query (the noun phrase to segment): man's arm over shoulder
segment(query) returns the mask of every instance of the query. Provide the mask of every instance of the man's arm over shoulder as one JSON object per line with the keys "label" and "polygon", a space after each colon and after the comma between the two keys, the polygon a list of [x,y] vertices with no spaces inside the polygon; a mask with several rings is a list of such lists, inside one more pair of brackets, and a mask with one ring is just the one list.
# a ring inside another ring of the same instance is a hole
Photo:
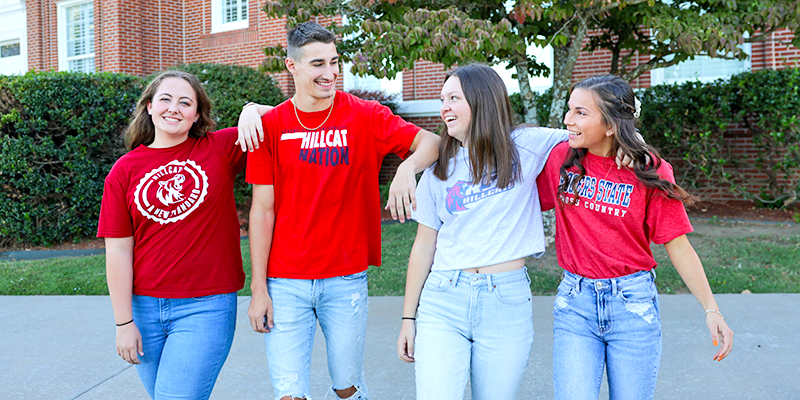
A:
{"label": "man's arm over shoulder", "polygon": [[416,209],[416,199],[415,194],[416,182],[415,175],[431,165],[438,159],[439,145],[440,140],[439,136],[421,128],[417,133],[410,147],[412,154],[399,165],[390,187],[389,196],[386,208],[390,210],[393,219],[402,222],[411,217],[411,211]]}

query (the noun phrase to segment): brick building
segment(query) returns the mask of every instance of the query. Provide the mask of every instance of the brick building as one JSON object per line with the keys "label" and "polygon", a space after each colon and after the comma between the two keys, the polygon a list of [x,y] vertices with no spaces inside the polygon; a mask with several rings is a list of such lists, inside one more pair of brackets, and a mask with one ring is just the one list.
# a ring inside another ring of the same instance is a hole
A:
{"label": "brick building", "polygon": [[[262,47],[276,43],[285,44],[284,19],[270,19],[260,10],[261,2],[252,0],[0,0],[0,74],[20,73],[29,70],[51,70],[108,71],[144,76],[180,63],[203,62],[226,63],[258,67],[263,59]],[[738,72],[796,65],[800,57],[800,49],[787,44],[791,39],[791,31],[778,31],[765,41],[745,46],[750,58],[745,61],[718,60],[700,57],[673,67],[647,72],[632,83],[635,87],[645,88],[655,84],[680,82],[690,79],[710,80],[726,77]],[[434,131],[438,128],[439,92],[445,72],[441,65],[419,61],[413,70],[406,71],[392,82],[352,76],[345,65],[339,89],[380,89],[403,93],[399,113],[419,126]],[[611,55],[606,50],[582,54],[575,69],[573,80],[608,72]],[[290,75],[285,72],[274,75],[285,94],[290,95],[294,90]],[[381,177],[384,182],[389,179],[398,160],[390,156],[385,162]],[[731,140],[746,152],[748,140],[745,133],[733,133]],[[548,80],[539,78],[532,86],[542,88],[549,86]],[[508,73],[501,73],[508,81],[510,90],[514,92],[516,85]],[[542,49],[540,59],[552,59],[552,54]],[[636,63],[647,62],[646,56],[633,57]],[[325,26],[330,20],[319,20]]]}

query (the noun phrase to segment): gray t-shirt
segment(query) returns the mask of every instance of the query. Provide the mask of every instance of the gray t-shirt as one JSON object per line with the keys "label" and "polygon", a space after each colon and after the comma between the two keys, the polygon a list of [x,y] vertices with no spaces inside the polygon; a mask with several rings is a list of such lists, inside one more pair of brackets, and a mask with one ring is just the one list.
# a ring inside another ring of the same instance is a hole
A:
{"label": "gray t-shirt", "polygon": [[488,266],[532,255],[539,258],[545,250],[541,210],[536,183],[536,178],[543,168],[553,146],[568,139],[568,131],[536,127],[523,127],[515,130],[511,135],[517,147],[521,165],[521,179],[504,189],[497,188],[495,182],[488,186],[471,184],[468,149],[462,147],[450,162],[449,169],[452,173],[446,181],[442,181],[433,175],[433,166],[425,170],[416,190],[417,210],[412,215],[417,222],[438,231],[435,255],[431,270],[452,270]]}

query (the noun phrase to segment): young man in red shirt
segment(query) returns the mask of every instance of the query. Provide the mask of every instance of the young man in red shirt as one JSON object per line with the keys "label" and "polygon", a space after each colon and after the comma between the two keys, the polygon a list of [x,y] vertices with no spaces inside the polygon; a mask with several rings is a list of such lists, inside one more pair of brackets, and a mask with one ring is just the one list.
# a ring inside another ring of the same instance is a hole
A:
{"label": "young man in red shirt", "polygon": [[288,32],[288,56],[285,62],[294,79],[297,91],[291,99],[272,109],[260,106],[246,107],[243,116],[266,112],[262,118],[265,141],[248,156],[247,181],[253,184],[253,200],[250,215],[250,243],[252,267],[252,298],[248,313],[253,330],[264,333],[271,380],[278,399],[309,398],[311,349],[318,319],[326,340],[329,371],[338,398],[368,399],[363,377],[363,361],[367,314],[367,267],[380,264],[380,202],[378,193],[378,175],[384,155],[394,153],[406,159],[398,168],[390,192],[389,207],[394,217],[404,221],[415,204],[415,174],[432,164],[438,156],[438,136],[405,121],[377,102],[365,101],[335,89],[340,67],[334,34],[316,23],[308,22],[296,26]]}

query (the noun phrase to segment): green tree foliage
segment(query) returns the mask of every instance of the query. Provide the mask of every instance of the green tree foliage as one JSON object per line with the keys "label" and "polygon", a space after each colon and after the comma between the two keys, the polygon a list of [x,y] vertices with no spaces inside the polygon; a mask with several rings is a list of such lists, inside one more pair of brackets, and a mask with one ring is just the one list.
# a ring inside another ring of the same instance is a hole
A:
{"label": "green tree foliage", "polygon": [[0,243],[7,244],[19,242],[46,244],[95,234],[104,179],[113,162],[125,152],[120,135],[128,123],[132,108],[142,89],[141,80],[135,77],[108,73],[95,74],[55,72],[30,72],[24,75],[0,77]]}
{"label": "green tree foliage", "polygon": [[[761,40],[776,29],[786,26],[797,33],[800,17],[800,0],[710,0],[706,1],[642,0],[584,0],[555,2],[535,0],[500,1],[402,0],[272,0],[265,3],[264,10],[270,17],[286,17],[290,26],[316,15],[345,15],[346,24],[333,28],[344,37],[339,47],[344,59],[353,61],[355,73],[391,77],[400,70],[413,68],[413,61],[422,59],[450,66],[475,61],[492,64],[507,62],[516,73],[527,122],[533,122],[538,113],[527,77],[553,73],[553,97],[548,125],[559,126],[573,70],[588,32],[593,29],[610,29],[609,33],[591,39],[588,49],[610,49],[615,56],[610,72],[621,73],[630,80],[649,69],[670,65],[698,55],[744,58],[738,46],[747,41]],[[551,45],[554,50],[553,72],[525,51],[531,45]],[[282,70],[284,52],[279,46],[266,49],[265,68],[274,71]],[[631,51],[651,56],[650,62],[626,71]],[[800,44],[800,35],[796,35],[795,45]]]}

